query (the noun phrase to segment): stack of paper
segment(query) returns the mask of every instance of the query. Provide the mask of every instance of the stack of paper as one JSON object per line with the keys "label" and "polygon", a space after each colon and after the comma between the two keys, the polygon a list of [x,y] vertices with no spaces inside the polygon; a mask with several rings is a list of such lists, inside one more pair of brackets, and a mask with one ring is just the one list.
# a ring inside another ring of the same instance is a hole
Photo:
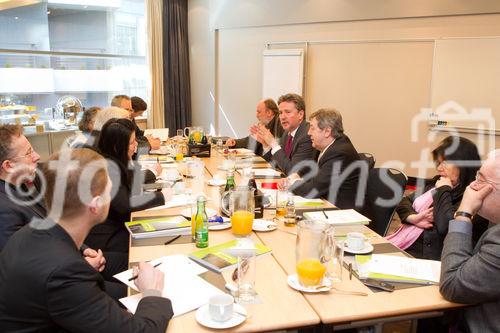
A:
{"label": "stack of paper", "polygon": [[[293,197],[294,203],[296,208],[305,208],[322,207],[326,204],[322,199],[306,198],[288,193],[288,195]],[[277,189],[261,188],[261,190],[264,194],[270,203],[269,208],[272,208],[276,207],[276,195]]]}
{"label": "stack of paper", "polygon": [[137,239],[168,236],[183,235],[191,235],[191,222],[182,216],[166,216],[161,218],[150,219],[135,221],[125,222],[125,226],[133,238]]}
{"label": "stack of paper", "polygon": [[441,261],[418,259],[400,256],[376,254],[369,256],[356,255],[355,259],[359,276],[361,278],[370,278],[382,280],[390,282],[398,282],[422,284],[435,284],[439,283],[441,266]]}
{"label": "stack of paper", "polygon": [[[174,255],[160,258],[150,262],[153,266],[161,262],[157,268],[164,272],[165,276],[165,283],[162,295],[170,299],[173,307],[174,317],[185,313],[195,309],[207,303],[209,298],[214,295],[222,294],[223,292],[197,275],[206,272],[206,269],[197,264],[184,255]],[[132,296],[120,299],[120,302],[126,306],[134,314],[139,302],[142,298],[142,294],[137,294]],[[117,279],[132,288],[138,290],[133,281],[128,280],[133,276],[132,268],[114,276]]]}
{"label": "stack of paper", "polygon": [[159,139],[164,142],[168,140],[169,133],[169,129],[167,128],[157,128],[153,129],[146,129],[144,133],[144,135],[150,135],[154,137]]}
{"label": "stack of paper", "polygon": [[[173,195],[171,199],[163,205],[155,207],[146,210],[154,210],[165,209],[175,207],[190,205],[196,202],[196,197],[191,195],[185,194],[181,194],[177,195]],[[210,200],[210,198],[206,196],[206,201]]]}
{"label": "stack of paper", "polygon": [[307,212],[303,214],[306,219],[313,220],[322,220],[334,225],[345,225],[368,224],[371,220],[359,213],[353,209],[349,209],[345,210],[333,210],[325,211]]}
{"label": "stack of paper", "polygon": [[255,178],[280,178],[281,176],[281,172],[273,169],[271,168],[253,168],[252,167],[251,172],[254,172]]}

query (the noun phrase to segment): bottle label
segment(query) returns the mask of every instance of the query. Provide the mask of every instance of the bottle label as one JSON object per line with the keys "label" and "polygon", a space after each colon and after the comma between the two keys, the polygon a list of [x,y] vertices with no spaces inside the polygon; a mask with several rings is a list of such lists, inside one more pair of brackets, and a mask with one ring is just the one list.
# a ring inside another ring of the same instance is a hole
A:
{"label": "bottle label", "polygon": [[197,245],[201,244],[204,245],[208,244],[208,231],[206,230],[196,231],[196,243]]}

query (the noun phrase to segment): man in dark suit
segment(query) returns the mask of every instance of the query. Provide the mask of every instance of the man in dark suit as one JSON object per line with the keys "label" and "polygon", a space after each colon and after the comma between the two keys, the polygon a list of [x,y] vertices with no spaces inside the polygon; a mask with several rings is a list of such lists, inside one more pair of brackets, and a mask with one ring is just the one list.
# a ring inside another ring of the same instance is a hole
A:
{"label": "man in dark suit", "polygon": [[[360,162],[358,154],[347,135],[344,134],[341,114],[337,111],[333,109],[320,109],[310,116],[310,125],[308,133],[312,141],[312,145],[316,150],[315,160],[317,164],[317,170],[312,170],[311,174],[305,174],[303,180],[297,172],[288,177],[293,183],[292,189],[293,193],[302,196],[319,198],[320,197],[325,198],[338,207],[344,209],[355,208],[356,196],[360,171]],[[360,198],[360,206],[363,198]]]}
{"label": "man in dark suit", "polygon": [[[137,278],[135,283],[144,296],[138,305],[135,315],[129,314],[104,292],[104,282],[100,274],[81,256],[79,249],[91,228],[105,219],[108,213],[111,194],[111,183],[104,158],[92,150],[85,148],[62,152],[52,156],[44,172],[47,189],[45,196],[46,204],[51,208],[48,219],[35,221],[25,226],[11,237],[0,255],[0,326],[3,332],[73,331],[84,332],[164,332],[173,313],[170,301],[160,296],[163,289],[163,273],[155,269],[149,264],[141,263],[135,271]],[[85,181],[81,180],[82,176],[86,177]],[[65,187],[60,186],[66,181]]]}
{"label": "man in dark suit", "polygon": [[[498,332],[500,325],[500,263],[500,150],[493,151],[477,173],[476,180],[469,185],[465,191],[460,205],[453,220],[449,222],[448,234],[445,239],[441,259],[440,292],[448,301],[472,305],[463,309],[464,332]],[[481,237],[474,248],[472,239],[473,222],[478,220],[473,218],[476,214],[488,220],[493,224]]]}
{"label": "man in dark suit", "polygon": [[33,184],[36,169],[40,156],[33,149],[30,143],[24,135],[21,126],[13,125],[4,125],[0,127],[0,241],[0,252],[10,237],[22,227],[30,222],[33,217],[42,218],[46,216],[46,210],[43,201],[38,192]]}
{"label": "man in dark suit", "polygon": [[285,131],[279,140],[264,126],[260,125],[255,125],[251,127],[251,132],[258,142],[262,143],[264,151],[263,157],[286,174],[290,173],[293,167],[297,165],[300,161],[313,160],[313,151],[310,138],[307,134],[309,125],[305,119],[305,104],[303,98],[296,94],[287,94],[280,97],[278,101],[280,116],[280,123]]}
{"label": "man in dark suit", "polygon": [[135,96],[132,98],[126,95],[117,95],[112,98],[111,106],[119,107],[129,111],[129,118],[134,124],[136,128],[136,137],[140,147],[146,147],[148,152],[151,148],[152,150],[159,149],[161,144],[160,140],[149,135],[144,137],[144,132],[139,128],[135,122],[135,118],[143,114],[147,108],[147,104],[144,100],[139,97]]}
{"label": "man in dark suit", "polygon": [[[268,98],[260,101],[257,105],[256,110],[256,116],[259,123],[264,125],[271,133],[275,137],[281,137],[284,131],[279,120],[279,109],[273,99]],[[226,145],[231,148],[247,148],[253,150],[256,155],[262,155],[263,151],[262,144],[258,142],[251,136],[238,139],[227,139]]]}

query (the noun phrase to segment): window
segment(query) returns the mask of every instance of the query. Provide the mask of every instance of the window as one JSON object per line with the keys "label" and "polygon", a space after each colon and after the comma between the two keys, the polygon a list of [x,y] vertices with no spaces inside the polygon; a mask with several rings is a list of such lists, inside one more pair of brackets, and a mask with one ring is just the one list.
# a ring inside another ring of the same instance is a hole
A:
{"label": "window", "polygon": [[137,95],[149,101],[149,71],[146,60],[146,30],[144,0],[46,0],[30,5],[20,5],[16,7],[15,2],[7,9],[0,10],[0,54],[0,124],[14,121],[24,123],[35,113],[38,120],[51,120],[58,115],[53,113],[58,99],[65,95],[71,95],[80,99],[84,107],[99,106],[104,107],[109,105],[112,96],[118,94]]}

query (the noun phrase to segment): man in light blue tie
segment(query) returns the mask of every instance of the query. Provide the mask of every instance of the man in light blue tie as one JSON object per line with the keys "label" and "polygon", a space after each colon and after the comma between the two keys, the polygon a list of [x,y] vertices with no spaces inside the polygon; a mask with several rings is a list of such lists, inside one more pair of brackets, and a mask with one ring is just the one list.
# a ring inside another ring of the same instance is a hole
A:
{"label": "man in light blue tie", "polygon": [[309,124],[305,119],[305,104],[303,99],[300,95],[294,94],[287,94],[280,97],[278,101],[280,122],[285,131],[279,139],[275,138],[269,130],[264,126],[255,125],[251,129],[251,133],[258,142],[262,143],[264,151],[263,157],[287,175],[291,170],[299,161],[310,160],[314,160],[314,149],[312,149],[311,139],[308,135]]}

